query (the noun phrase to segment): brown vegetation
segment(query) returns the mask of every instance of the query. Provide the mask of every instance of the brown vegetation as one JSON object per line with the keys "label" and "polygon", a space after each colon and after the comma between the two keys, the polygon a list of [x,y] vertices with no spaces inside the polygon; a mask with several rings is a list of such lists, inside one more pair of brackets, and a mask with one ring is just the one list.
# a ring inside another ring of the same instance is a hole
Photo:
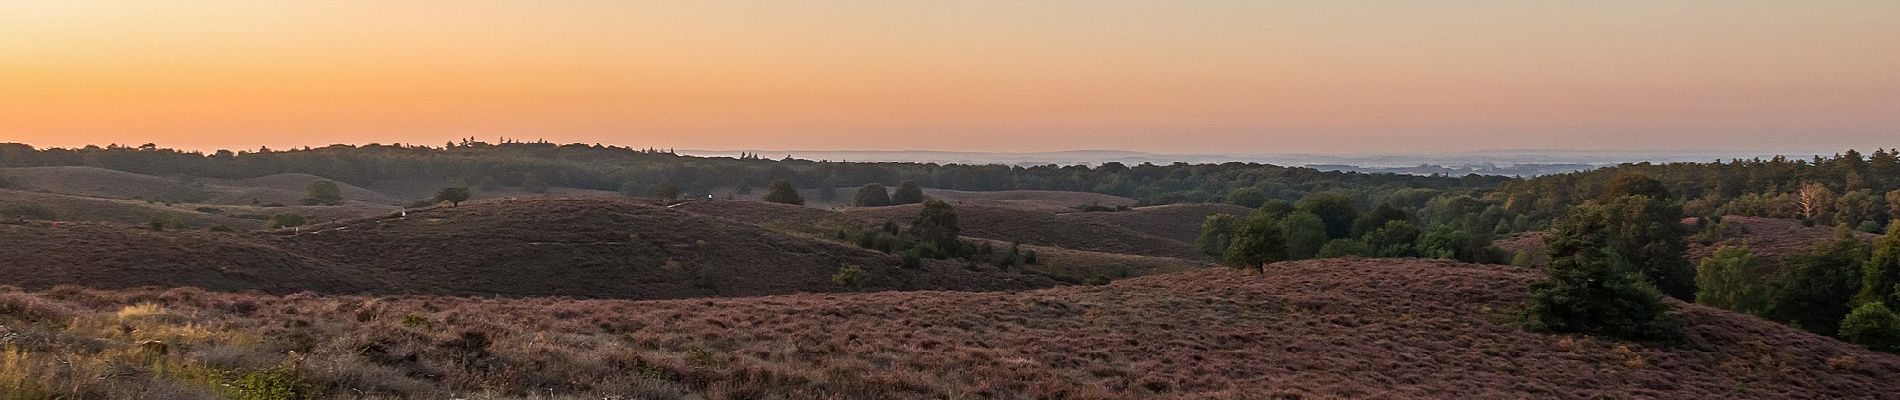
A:
{"label": "brown vegetation", "polygon": [[1228,204],[1200,203],[1184,203],[1133,208],[1129,211],[1111,212],[1080,212],[1063,214],[1066,217],[1109,224],[1152,235],[1185,243],[1195,243],[1200,233],[1201,227],[1207,216],[1215,214],[1227,214],[1245,218],[1255,210],[1250,208]]}
{"label": "brown vegetation", "polygon": [[[1189,243],[1168,239],[1118,226],[1042,212],[997,206],[964,203],[954,205],[963,228],[962,235],[1003,241],[1102,252],[1191,259],[1205,258]],[[908,221],[918,214],[919,205],[851,209],[846,212],[875,220]]]}

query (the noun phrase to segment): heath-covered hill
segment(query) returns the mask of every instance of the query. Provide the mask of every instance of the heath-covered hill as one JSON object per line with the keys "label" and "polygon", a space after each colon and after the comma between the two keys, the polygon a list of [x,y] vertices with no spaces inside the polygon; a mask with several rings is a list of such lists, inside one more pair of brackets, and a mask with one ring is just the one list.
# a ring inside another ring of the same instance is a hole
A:
{"label": "heath-covered hill", "polygon": [[97,398],[129,394],[206,399],[237,384],[267,385],[329,398],[841,398],[1193,398],[1456,398],[1880,399],[1900,393],[1900,359],[1752,317],[1695,305],[1675,304],[1687,335],[1680,344],[1639,343],[1580,336],[1531,333],[1512,318],[1538,272],[1514,267],[1423,260],[1350,258],[1271,264],[1261,272],[1212,269],[1129,279],[1102,286],[1076,286],[1017,292],[891,292],[655,301],[224,294],[187,290],[100,291],[69,289],[0,295],[0,321],[12,339],[0,386]]}
{"label": "heath-covered hill", "polygon": [[903,268],[898,256],[630,200],[589,197],[492,200],[263,232],[158,231],[119,225],[35,221],[0,224],[0,260],[0,273],[13,285],[38,288],[67,284],[106,288],[149,286],[189,286],[222,291],[262,290],[272,292],[312,291],[321,293],[557,295],[616,298],[669,298],[754,295],[846,290],[831,276],[853,265],[866,272],[855,284],[866,290],[992,290],[1046,287],[1057,283],[1046,277],[987,266],[927,260],[919,268]]}

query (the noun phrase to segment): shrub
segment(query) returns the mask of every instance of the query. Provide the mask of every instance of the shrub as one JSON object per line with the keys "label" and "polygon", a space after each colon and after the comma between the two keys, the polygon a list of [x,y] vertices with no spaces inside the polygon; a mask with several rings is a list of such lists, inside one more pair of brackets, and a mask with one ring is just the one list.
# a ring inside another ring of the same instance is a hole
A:
{"label": "shrub", "polygon": [[861,186],[854,195],[852,204],[856,206],[865,207],[887,206],[892,204],[892,200],[885,187],[880,184],[872,183]]}
{"label": "shrub", "polygon": [[804,201],[795,188],[787,180],[778,180],[771,183],[768,188],[768,191],[763,198],[764,201],[776,203],[799,205],[803,205]]}
{"label": "shrub", "polygon": [[855,291],[859,289],[860,280],[860,276],[863,271],[861,267],[854,265],[849,265],[841,268],[830,278],[848,291]]}
{"label": "shrub", "polygon": [[1900,316],[1896,316],[1883,302],[1870,302],[1857,307],[1841,321],[1839,336],[1846,341],[1864,346],[1871,350],[1893,353],[1900,353]]}
{"label": "shrub", "polygon": [[1225,197],[1225,202],[1231,204],[1237,205],[1250,208],[1257,208],[1267,201],[1268,197],[1261,189],[1253,187],[1245,187],[1232,190]]}
{"label": "shrub", "polygon": [[917,182],[906,180],[901,183],[898,189],[893,192],[890,197],[891,202],[898,205],[907,204],[923,203],[926,199],[922,191],[921,187]]}

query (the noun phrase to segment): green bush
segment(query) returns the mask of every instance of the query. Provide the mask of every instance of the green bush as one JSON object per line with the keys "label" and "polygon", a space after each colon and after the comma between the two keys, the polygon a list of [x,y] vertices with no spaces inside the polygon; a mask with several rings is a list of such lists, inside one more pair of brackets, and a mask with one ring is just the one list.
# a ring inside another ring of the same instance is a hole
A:
{"label": "green bush", "polygon": [[1578,333],[1644,340],[1669,340],[1679,337],[1678,323],[1667,314],[1669,307],[1663,300],[1663,295],[1619,256],[1613,254],[1577,255],[1554,260],[1547,279],[1533,284],[1531,297],[1524,311],[1527,327],[1536,331]]}
{"label": "green bush", "polygon": [[806,202],[788,180],[778,180],[773,182],[769,185],[767,194],[763,198],[764,201],[776,203],[802,205]]}
{"label": "green bush", "polygon": [[1726,246],[1716,250],[1712,256],[1702,260],[1697,267],[1696,285],[1699,289],[1694,300],[1700,304],[1755,315],[1765,315],[1771,300],[1772,288],[1767,280],[1767,273],[1760,259],[1752,254],[1747,247],[1730,247]]}
{"label": "green bush", "polygon": [[1873,350],[1892,353],[1900,353],[1900,316],[1896,316],[1883,302],[1870,302],[1857,307],[1842,320],[1839,335],[1843,339],[1849,342],[1861,345]]}
{"label": "green bush", "polygon": [[1232,240],[1224,256],[1223,263],[1236,268],[1261,268],[1264,264],[1286,259],[1286,240],[1278,222],[1272,217],[1257,213],[1235,226]]}

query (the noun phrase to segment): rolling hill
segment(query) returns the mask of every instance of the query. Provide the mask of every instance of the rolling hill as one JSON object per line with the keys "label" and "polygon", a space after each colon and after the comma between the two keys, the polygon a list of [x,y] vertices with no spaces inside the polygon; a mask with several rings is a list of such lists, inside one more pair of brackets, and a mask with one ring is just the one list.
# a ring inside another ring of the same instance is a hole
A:
{"label": "rolling hill", "polygon": [[[1130,279],[1103,286],[1076,286],[1017,292],[894,292],[653,301],[423,297],[277,296],[170,291],[12,293],[2,299],[30,312],[11,325],[34,332],[64,328],[33,323],[30,316],[74,321],[83,327],[100,320],[131,327],[123,337],[105,328],[52,337],[91,344],[45,346],[71,360],[104,357],[160,338],[178,350],[163,357],[215,368],[261,368],[277,361],[272,352],[296,351],[304,381],[325,392],[433,398],[478,388],[496,395],[658,398],[1161,398],[1198,399],[1331,398],[1455,398],[1879,399],[1900,392],[1900,356],[1879,353],[1736,313],[1676,302],[1688,338],[1680,344],[1654,344],[1526,332],[1509,317],[1539,273],[1521,268],[1409,259],[1334,259],[1272,264],[1259,273],[1212,269]],[[47,374],[93,364],[45,364]],[[192,337],[167,335],[185,325],[201,327]],[[108,379],[139,383],[137,370]],[[221,338],[255,336],[249,345]]]}
{"label": "rolling hill", "polygon": [[[554,295],[613,298],[669,298],[752,295],[845,290],[830,277],[844,266],[859,266],[865,270],[860,285],[866,290],[992,290],[1046,287],[1057,283],[1044,277],[928,260],[920,270],[902,269],[896,256],[628,200],[589,197],[486,201],[260,233],[225,233],[194,231],[157,232],[112,225],[34,222],[0,227],[0,242],[17,243],[0,250],[9,263],[0,264],[0,276],[20,276],[15,285],[42,288],[63,283],[108,288],[147,286],[192,286],[221,291],[259,290],[281,292],[308,290],[321,293]],[[49,269],[60,274],[38,274]]]}

